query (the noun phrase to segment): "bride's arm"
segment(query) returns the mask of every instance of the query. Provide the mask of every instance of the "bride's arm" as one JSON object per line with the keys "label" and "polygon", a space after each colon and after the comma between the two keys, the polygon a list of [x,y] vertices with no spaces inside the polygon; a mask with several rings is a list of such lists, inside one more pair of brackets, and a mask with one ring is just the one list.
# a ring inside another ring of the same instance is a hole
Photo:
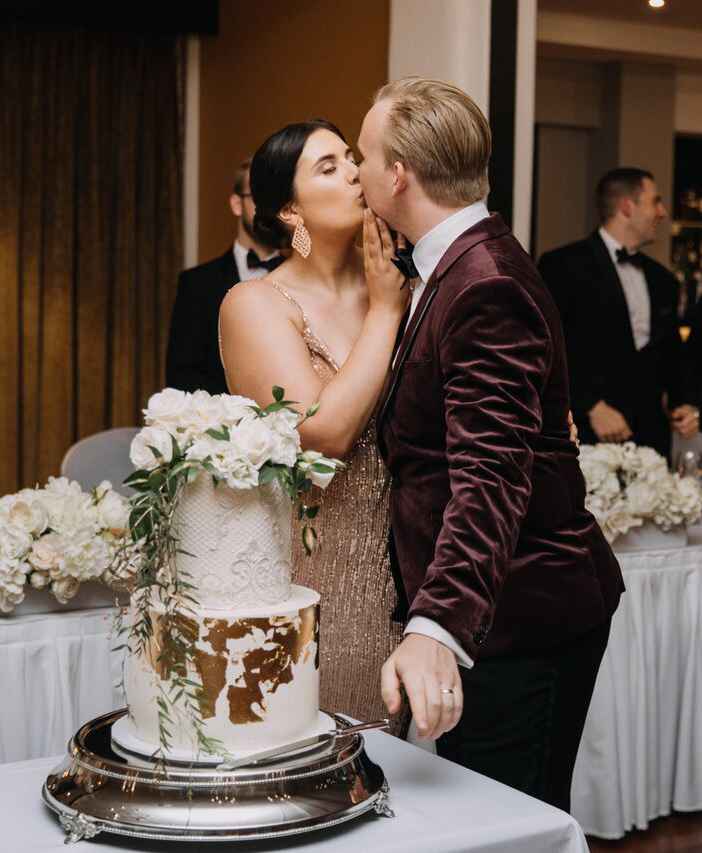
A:
{"label": "bride's arm", "polygon": [[307,347],[295,323],[297,318],[292,307],[261,282],[239,285],[230,291],[221,308],[221,323],[223,358],[233,385],[229,391],[252,398],[264,406],[270,402],[272,385],[284,387],[286,399],[297,401],[301,413],[318,401],[319,411],[300,427],[303,446],[337,458],[345,456],[362,432],[373,412],[385,381],[400,321],[406,305],[406,294],[400,289],[404,279],[386,259],[392,255],[392,246],[387,232],[377,254],[366,260],[366,273],[369,287],[370,307],[357,342],[340,371],[325,385],[313,369]]}

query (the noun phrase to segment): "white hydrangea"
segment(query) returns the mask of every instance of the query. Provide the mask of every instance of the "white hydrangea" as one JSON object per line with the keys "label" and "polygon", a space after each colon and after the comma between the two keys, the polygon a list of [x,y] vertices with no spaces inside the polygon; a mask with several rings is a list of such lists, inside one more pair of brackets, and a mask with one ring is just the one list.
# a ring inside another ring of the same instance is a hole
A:
{"label": "white hydrangea", "polygon": [[26,585],[38,590],[49,587],[58,600],[64,603],[75,595],[82,581],[102,578],[126,532],[129,507],[126,499],[114,491],[108,481],[103,481],[90,493],[83,492],[79,484],[64,477],[50,478],[44,488],[24,489],[17,493],[0,499],[0,611],[9,612],[24,599]]}
{"label": "white hydrangea", "polygon": [[19,560],[0,557],[0,612],[9,613],[25,598],[25,589],[26,577],[30,569],[27,563]]}
{"label": "white hydrangea", "polygon": [[638,447],[631,441],[621,445],[603,444],[581,447],[581,465],[587,488],[586,505],[596,518],[610,543],[633,528],[651,521],[666,531],[680,525],[693,523],[699,518],[702,507],[702,494],[699,483],[693,478],[682,478],[669,472],[666,460],[652,448]]}

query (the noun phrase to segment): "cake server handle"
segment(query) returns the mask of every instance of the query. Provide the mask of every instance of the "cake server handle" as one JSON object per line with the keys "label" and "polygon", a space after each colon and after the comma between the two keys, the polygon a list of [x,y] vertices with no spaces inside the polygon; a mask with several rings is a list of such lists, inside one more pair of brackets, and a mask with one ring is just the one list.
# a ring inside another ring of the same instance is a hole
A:
{"label": "cake server handle", "polygon": [[389,728],[390,723],[388,718],[356,724],[345,728],[338,727],[333,733],[337,736],[342,736],[356,733],[368,730],[380,730]]}

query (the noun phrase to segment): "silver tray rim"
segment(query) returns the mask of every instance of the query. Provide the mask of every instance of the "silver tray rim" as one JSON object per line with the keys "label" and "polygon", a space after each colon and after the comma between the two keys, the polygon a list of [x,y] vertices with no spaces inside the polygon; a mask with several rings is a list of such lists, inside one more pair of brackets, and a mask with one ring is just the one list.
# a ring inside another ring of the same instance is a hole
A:
{"label": "silver tray rim", "polygon": [[[352,820],[374,810],[379,814],[389,817],[395,816],[385,804],[389,789],[385,781],[381,789],[364,801],[351,807],[332,819],[326,821],[310,818],[305,826],[295,826],[262,832],[254,830],[232,834],[230,830],[213,830],[206,834],[184,834],[179,830],[174,829],[172,833],[165,833],[163,827],[150,833],[146,828],[142,831],[128,829],[118,822],[86,817],[85,821],[98,830],[129,837],[158,841],[211,842],[247,842],[270,840],[287,836],[299,835],[325,829],[329,829]],[[42,789],[42,799],[46,806],[55,813],[73,819],[79,818],[82,813],[64,806],[53,798],[44,782]]]}
{"label": "silver tray rim", "polygon": [[[286,768],[286,762],[259,768],[241,768],[230,771],[216,771],[212,767],[188,768],[169,766],[168,773],[175,771],[176,778],[157,776],[148,768],[136,767],[119,772],[105,768],[105,764],[122,770],[120,764],[86,747],[85,740],[90,731],[111,727],[113,721],[126,713],[126,709],[119,709],[100,716],[83,724],[69,742],[67,753],[46,779],[42,787],[42,800],[46,807],[57,815],[67,835],[65,843],[91,838],[103,831],[112,834],[155,841],[208,842],[253,842],[303,834],[333,828],[373,811],[379,816],[395,817],[388,803],[389,786],[382,769],[365,755],[363,736],[359,732],[340,739],[343,745],[324,748],[321,753],[303,756]],[[361,761],[361,766],[369,761],[380,772],[366,799],[329,813],[303,817],[258,828],[250,825],[244,826],[194,827],[185,831],[184,826],[145,825],[141,827],[129,820],[111,820],[104,816],[95,817],[60,801],[49,790],[48,784],[58,771],[71,767],[78,767],[112,779],[137,781],[153,789],[176,789],[248,786],[252,787],[268,783],[294,782],[327,773]],[[336,714],[331,714],[342,726],[351,726],[348,721]]]}

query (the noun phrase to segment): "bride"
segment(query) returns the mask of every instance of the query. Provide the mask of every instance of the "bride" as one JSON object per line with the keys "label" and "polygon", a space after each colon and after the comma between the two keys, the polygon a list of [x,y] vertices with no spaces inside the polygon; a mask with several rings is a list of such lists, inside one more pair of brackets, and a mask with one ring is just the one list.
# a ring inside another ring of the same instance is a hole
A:
{"label": "bride", "polygon": [[[229,391],[255,399],[262,406],[270,402],[272,385],[284,387],[286,399],[296,400],[302,413],[318,402],[319,412],[301,425],[302,445],[345,460],[347,467],[317,499],[323,506],[315,522],[321,546],[309,558],[304,551],[299,530],[294,531],[293,581],[316,588],[322,596],[321,641],[321,706],[365,721],[386,715],[380,692],[380,668],[402,639],[402,625],[390,619],[397,601],[387,553],[389,528],[388,477],[376,448],[372,416],[389,369],[395,342],[408,299],[403,277],[390,261],[395,249],[386,225],[365,208],[354,155],[340,131],[329,122],[317,120],[287,125],[262,144],[251,164],[251,188],[256,208],[254,231],[265,244],[293,246],[292,256],[269,277],[239,284],[230,290],[220,309],[221,352]],[[364,254],[354,245],[361,225],[364,237]],[[402,719],[394,720],[395,732],[402,729]]]}

